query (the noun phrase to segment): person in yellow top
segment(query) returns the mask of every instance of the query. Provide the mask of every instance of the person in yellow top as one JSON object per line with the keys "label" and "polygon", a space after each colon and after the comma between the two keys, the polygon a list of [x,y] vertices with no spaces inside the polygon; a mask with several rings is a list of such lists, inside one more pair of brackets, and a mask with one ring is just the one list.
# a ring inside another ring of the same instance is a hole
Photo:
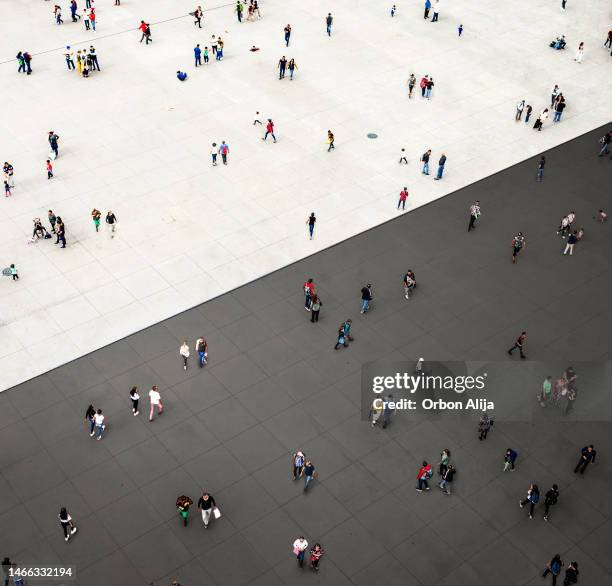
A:
{"label": "person in yellow top", "polygon": [[80,50],[78,50],[76,56],[77,66],[77,70],[79,74],[82,74],[83,66],[83,59],[81,53],[83,52]]}

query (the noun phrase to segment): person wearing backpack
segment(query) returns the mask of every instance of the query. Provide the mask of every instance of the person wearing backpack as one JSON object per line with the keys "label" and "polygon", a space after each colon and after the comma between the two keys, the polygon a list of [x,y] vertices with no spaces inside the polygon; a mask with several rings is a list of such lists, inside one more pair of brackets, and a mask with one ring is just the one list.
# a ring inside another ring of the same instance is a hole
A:
{"label": "person wearing backpack", "polygon": [[556,586],[557,578],[561,574],[561,570],[564,564],[559,554],[555,554],[555,556],[548,562],[545,570],[542,575],[544,579],[549,573],[552,574],[552,586]]}
{"label": "person wearing backpack", "polygon": [[416,490],[421,493],[424,487],[428,492],[430,489],[426,480],[430,479],[433,475],[432,467],[426,462],[428,461],[423,461],[421,467],[418,472],[417,477],[417,485]]}
{"label": "person wearing backpack", "polygon": [[530,509],[529,518],[533,520],[533,515],[535,506],[539,501],[540,494],[538,486],[535,484],[531,484],[527,492],[527,495],[525,499],[519,502],[520,507],[522,508],[528,503],[530,503]]}
{"label": "person wearing backpack", "polygon": [[548,521],[549,510],[550,506],[555,505],[557,502],[559,495],[558,484],[553,484],[551,489],[548,490],[545,495],[545,510],[543,520]]}

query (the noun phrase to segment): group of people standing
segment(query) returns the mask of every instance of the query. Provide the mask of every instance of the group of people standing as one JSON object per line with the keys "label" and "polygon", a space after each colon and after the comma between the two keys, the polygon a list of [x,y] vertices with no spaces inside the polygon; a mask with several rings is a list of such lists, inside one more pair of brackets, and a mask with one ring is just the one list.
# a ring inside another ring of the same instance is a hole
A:
{"label": "group of people standing", "polygon": [[75,62],[75,56],[74,52],[71,48],[71,46],[67,46],[64,54],[68,70],[75,70],[84,77],[89,77],[89,74],[95,70],[100,71],[100,68],[95,47],[90,45],[89,50],[85,49],[79,50],[76,53],[76,65]]}

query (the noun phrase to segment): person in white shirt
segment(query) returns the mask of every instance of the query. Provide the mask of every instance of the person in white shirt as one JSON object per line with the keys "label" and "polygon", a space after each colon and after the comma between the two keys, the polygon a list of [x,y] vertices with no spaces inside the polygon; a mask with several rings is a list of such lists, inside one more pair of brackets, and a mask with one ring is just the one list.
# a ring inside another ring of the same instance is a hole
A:
{"label": "person in white shirt", "polygon": [[190,354],[189,347],[187,342],[186,339],[180,347],[179,352],[183,359],[184,365],[184,370],[187,370],[188,363],[188,359]]}
{"label": "person in white shirt", "polygon": [[308,546],[307,540],[302,536],[300,536],[294,541],[293,546],[293,552],[297,559],[298,565],[301,567],[303,567],[305,552]]}
{"label": "person in white shirt", "polygon": [[560,225],[557,231],[557,235],[561,235],[564,239],[569,229],[568,226],[569,225],[568,216],[564,216],[561,221]]}
{"label": "person in white shirt", "polygon": [[520,121],[522,117],[522,115],[525,105],[525,100],[522,100],[517,104],[516,109],[516,114],[515,119],[516,121]]}
{"label": "person in white shirt", "polygon": [[98,409],[94,417],[94,432],[90,436],[96,435],[96,440],[101,440],[105,429],[105,423],[104,425],[105,418],[103,414],[101,409]]}
{"label": "person in white shirt", "polygon": [[163,411],[163,404],[161,400],[161,396],[157,385],[154,385],[149,392],[150,404],[150,411],[149,420],[153,422],[155,407],[157,406],[159,416]]}

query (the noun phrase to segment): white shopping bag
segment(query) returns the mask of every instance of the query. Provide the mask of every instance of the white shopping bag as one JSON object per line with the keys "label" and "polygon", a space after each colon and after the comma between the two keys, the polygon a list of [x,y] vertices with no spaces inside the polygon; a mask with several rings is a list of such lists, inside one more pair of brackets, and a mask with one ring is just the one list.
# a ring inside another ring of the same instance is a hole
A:
{"label": "white shopping bag", "polygon": [[214,507],[213,510],[213,514],[215,519],[219,519],[222,515],[221,512],[218,507]]}

